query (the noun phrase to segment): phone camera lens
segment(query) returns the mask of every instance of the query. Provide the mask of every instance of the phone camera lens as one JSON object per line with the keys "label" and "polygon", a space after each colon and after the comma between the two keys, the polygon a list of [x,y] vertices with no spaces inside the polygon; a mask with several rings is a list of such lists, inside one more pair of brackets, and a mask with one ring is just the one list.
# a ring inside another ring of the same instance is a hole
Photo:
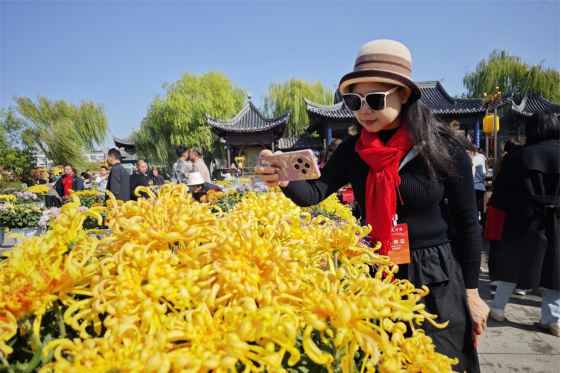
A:
{"label": "phone camera lens", "polygon": [[298,163],[303,163],[303,160],[300,158],[298,158]]}
{"label": "phone camera lens", "polygon": [[308,172],[304,169],[302,169],[302,173],[305,174]]}
{"label": "phone camera lens", "polygon": [[296,168],[294,169],[300,169],[300,167],[297,163],[294,167]]}
{"label": "phone camera lens", "polygon": [[310,167],[309,163],[306,163],[305,166],[306,168],[310,168]]}

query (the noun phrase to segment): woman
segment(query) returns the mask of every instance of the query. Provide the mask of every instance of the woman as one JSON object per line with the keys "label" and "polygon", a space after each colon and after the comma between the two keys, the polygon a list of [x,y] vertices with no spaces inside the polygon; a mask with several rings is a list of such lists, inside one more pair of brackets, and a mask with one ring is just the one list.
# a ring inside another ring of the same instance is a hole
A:
{"label": "woman", "polygon": [[85,191],[91,189],[91,180],[92,178],[90,174],[86,172],[82,172],[80,175],[80,176],[83,181]]}
{"label": "woman", "polygon": [[[490,281],[489,286],[496,287],[498,283],[495,273],[496,269],[500,264],[498,260],[498,255],[500,248],[500,242],[502,234],[505,212],[495,207],[493,201],[497,198],[497,194],[495,192],[491,197],[487,212],[484,234],[484,238],[490,241],[488,263]],[[510,139],[505,142],[504,151],[495,163],[493,171],[493,180],[495,180],[499,173],[502,161],[507,154],[522,145],[521,141],[514,139]],[[527,290],[515,289],[515,293],[516,293],[524,296]]]}
{"label": "woman", "polygon": [[338,139],[333,139],[329,145],[327,147],[321,159],[321,162],[319,167],[322,168],[327,162],[334,152],[337,147],[342,143],[342,140]]}
{"label": "woman", "polygon": [[[428,108],[418,100],[422,94],[411,78],[411,56],[409,50],[400,43],[388,40],[375,40],[362,47],[356,59],[354,71],[342,78],[339,87],[347,105],[354,113],[361,126],[361,132],[340,144],[322,170],[320,179],[315,180],[279,183],[274,168],[258,166],[256,170],[269,187],[280,186],[285,195],[301,206],[310,206],[318,203],[350,182],[363,219],[372,226],[372,235],[382,242],[383,253],[392,249],[389,236],[393,220],[408,225],[411,252],[410,264],[401,266],[396,277],[407,279],[419,288],[425,284],[431,290],[429,295],[422,299],[428,312],[438,315],[439,322],[450,321],[447,329],[437,330],[427,322],[422,326],[434,342],[437,351],[451,357],[459,357],[459,364],[453,367],[455,371],[480,372],[474,333],[481,334],[485,328],[489,309],[479,296],[477,288],[480,264],[481,243],[470,159],[465,150],[468,146],[467,141],[446,125],[437,121]],[[452,242],[450,232],[453,224],[458,238]],[[262,156],[270,155],[270,151],[263,151]],[[399,199],[395,191],[399,185]]]}
{"label": "woman", "polygon": [[153,186],[157,186],[164,185],[165,182],[163,177],[162,176],[158,174],[158,170],[154,168],[154,169],[151,170],[150,177],[150,181],[151,181]]}
{"label": "woman", "polygon": [[559,290],[560,265],[559,246],[559,226],[560,150],[558,141],[560,137],[559,120],[554,113],[540,112],[530,117],[526,124],[526,145],[507,155],[502,164],[500,173],[494,183],[495,195],[493,205],[506,212],[498,260],[501,265],[497,267],[496,276],[499,281],[491,308],[491,317],[498,321],[503,321],[505,307],[516,285],[522,289],[542,287],[542,312],[539,324],[556,336],[560,336],[559,321],[560,295]]}
{"label": "woman", "polygon": [[200,202],[201,197],[207,194],[210,190],[217,191],[221,191],[222,188],[220,186],[205,182],[200,173],[198,172],[192,172],[188,175],[187,185],[191,194],[195,201]]}

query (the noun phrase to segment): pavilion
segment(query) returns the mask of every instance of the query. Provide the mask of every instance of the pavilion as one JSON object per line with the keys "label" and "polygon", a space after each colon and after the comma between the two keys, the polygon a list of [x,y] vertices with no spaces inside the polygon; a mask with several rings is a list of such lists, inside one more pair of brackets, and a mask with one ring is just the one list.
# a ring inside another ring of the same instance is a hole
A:
{"label": "pavilion", "polygon": [[255,167],[257,164],[257,159],[261,150],[268,149],[275,151],[275,142],[283,137],[288,123],[291,112],[291,109],[276,117],[270,118],[266,117],[251,101],[251,94],[248,94],[248,101],[244,107],[233,117],[225,121],[213,118],[207,115],[207,123],[215,134],[221,138],[221,141],[225,142],[226,164],[226,168],[230,167],[233,158],[237,155],[245,157],[243,164],[244,167]]}

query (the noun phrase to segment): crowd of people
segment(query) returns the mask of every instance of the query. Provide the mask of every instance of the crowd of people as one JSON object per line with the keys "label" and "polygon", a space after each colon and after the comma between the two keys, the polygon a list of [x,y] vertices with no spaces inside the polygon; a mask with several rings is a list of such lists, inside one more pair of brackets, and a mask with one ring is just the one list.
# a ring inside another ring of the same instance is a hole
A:
{"label": "crowd of people", "polygon": [[[165,180],[156,167],[148,171],[148,164],[142,159],[137,161],[136,170],[130,175],[121,162],[121,154],[118,149],[113,148],[108,151],[106,161],[108,166],[101,166],[99,175],[93,175],[87,172],[78,173],[70,164],[64,165],[64,174],[56,180],[52,175],[50,182],[51,189],[46,196],[46,207],[60,207],[69,197],[73,191],[89,190],[95,184],[100,193],[110,191],[116,199],[125,202],[131,200],[137,200],[139,196],[148,197],[145,192],[140,192],[140,196],[136,194],[136,188],[140,186],[155,188],[164,184]],[[177,146],[176,151],[178,158],[174,164],[171,179],[171,183],[186,183],[196,201],[209,190],[213,189],[218,190],[222,187],[210,183],[210,172],[203,159],[203,150],[199,147],[194,147],[190,149],[184,146]]]}

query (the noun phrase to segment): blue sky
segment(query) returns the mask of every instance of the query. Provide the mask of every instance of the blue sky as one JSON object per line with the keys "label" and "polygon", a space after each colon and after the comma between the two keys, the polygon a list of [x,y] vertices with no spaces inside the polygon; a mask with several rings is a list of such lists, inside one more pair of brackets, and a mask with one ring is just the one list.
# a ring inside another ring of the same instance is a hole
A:
{"label": "blue sky", "polygon": [[317,80],[331,86],[352,69],[356,54],[362,45],[371,40],[383,38],[395,39],[405,44],[413,54],[413,80],[444,79],[444,87],[452,96],[463,92],[462,77],[495,48],[504,49],[536,64],[545,59],[545,64],[559,70],[560,42],[560,1],[499,2],[349,2],[114,2],[108,1],[12,2],[0,1],[0,106],[13,106],[13,95],[35,98],[36,94],[77,103],[84,98],[105,104],[112,135],[123,137],[128,135],[134,126],[138,129],[154,95],[162,93],[162,83],[174,81],[187,72],[202,73],[218,69],[252,93],[256,104],[261,105],[261,95],[272,81],[282,81],[293,76],[306,80]]}

